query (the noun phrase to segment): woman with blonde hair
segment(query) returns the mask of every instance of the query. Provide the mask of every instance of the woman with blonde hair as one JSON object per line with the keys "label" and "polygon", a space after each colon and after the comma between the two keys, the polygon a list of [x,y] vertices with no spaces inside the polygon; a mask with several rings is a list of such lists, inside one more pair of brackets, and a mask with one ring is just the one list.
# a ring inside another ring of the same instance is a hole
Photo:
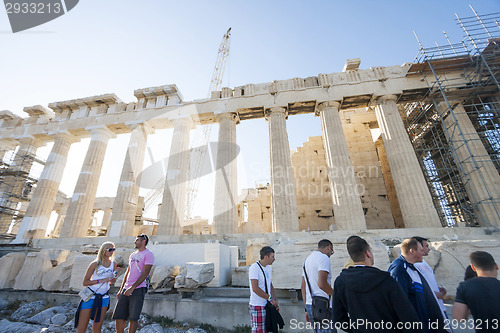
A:
{"label": "woman with blonde hair", "polygon": [[93,319],[92,332],[97,333],[101,332],[102,326],[106,312],[109,306],[109,296],[108,292],[111,284],[115,282],[117,274],[117,265],[113,258],[115,247],[112,242],[106,242],[101,245],[95,260],[89,265],[83,280],[83,286],[91,289],[94,294],[87,302],[81,300],[76,313],[75,320],[75,327],[78,333],[85,333],[90,319]]}

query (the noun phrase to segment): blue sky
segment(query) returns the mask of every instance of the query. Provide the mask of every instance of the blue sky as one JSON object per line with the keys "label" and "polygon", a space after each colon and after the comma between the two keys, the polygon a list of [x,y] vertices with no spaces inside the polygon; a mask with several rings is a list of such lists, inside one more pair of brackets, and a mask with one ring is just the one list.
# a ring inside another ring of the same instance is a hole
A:
{"label": "blue sky", "polygon": [[[341,71],[346,59],[361,57],[361,68],[398,65],[413,61],[419,47],[413,34],[415,30],[424,46],[447,43],[442,32],[446,30],[453,42],[461,41],[463,33],[456,24],[455,13],[462,17],[473,16],[469,3],[480,15],[500,11],[500,1],[496,0],[346,1],[323,0],[227,1],[82,0],[72,11],[50,22],[21,33],[12,34],[5,11],[0,9],[0,37],[2,48],[0,71],[0,110],[9,110],[24,117],[23,107],[108,93],[114,93],[125,102],[133,102],[135,89],[175,83],[186,100],[206,98],[220,42],[226,30],[232,27],[230,55],[223,84],[230,87]],[[239,187],[252,187],[256,181],[269,179],[267,123],[263,120],[251,120],[237,126],[238,143],[241,147]],[[110,142],[98,190],[99,196],[114,196],[129,135],[122,135]],[[292,150],[301,145],[308,137],[321,134],[319,119],[312,116],[298,116],[289,118],[287,125]],[[69,195],[73,190],[88,141],[74,144],[70,153],[71,167],[66,168],[61,189]],[[168,155],[170,133],[167,129],[149,137],[149,145],[156,161]],[[201,205],[199,215],[210,215],[209,209]],[[47,155],[50,145],[39,152]],[[205,186],[210,189],[210,180],[206,180]],[[145,166],[151,162],[147,156]],[[216,136],[216,126],[212,132]]]}

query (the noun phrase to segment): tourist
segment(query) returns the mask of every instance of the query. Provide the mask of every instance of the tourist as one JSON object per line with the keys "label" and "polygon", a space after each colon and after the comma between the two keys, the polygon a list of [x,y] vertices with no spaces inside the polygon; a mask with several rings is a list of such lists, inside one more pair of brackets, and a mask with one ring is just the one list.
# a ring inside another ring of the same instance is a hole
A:
{"label": "tourist", "polygon": [[[436,280],[433,270],[423,257],[422,262],[418,262],[413,265],[419,270],[427,282],[429,286],[434,292],[437,301],[443,314],[444,320],[448,319],[446,312],[446,307],[445,307],[443,299],[447,292],[445,288],[441,286],[439,286]],[[416,236],[412,238],[417,240],[421,244],[423,248],[424,256],[428,255],[430,251],[430,245],[427,238]]]}
{"label": "tourist", "polygon": [[134,245],[137,250],[130,255],[129,264],[120,289],[117,294],[118,300],[112,317],[115,321],[116,333],[123,333],[126,325],[126,320],[130,320],[128,333],[135,333],[138,326],[138,320],[141,313],[145,296],[147,292],[147,287],[146,280],[154,263],[154,256],[152,252],[146,248],[149,240],[147,235],[141,234],[134,240]]}
{"label": "tourist", "polygon": [[401,255],[391,263],[388,270],[390,274],[400,285],[410,301],[417,313],[423,326],[424,332],[447,332],[444,328],[444,322],[443,315],[433,291],[422,275],[414,265],[416,263],[422,261],[424,254],[422,245],[415,239],[405,239],[401,245]]}
{"label": "tourist", "polygon": [[95,261],[91,262],[87,270],[83,280],[83,286],[91,289],[94,294],[89,300],[85,302],[81,299],[75,318],[75,325],[78,333],[85,333],[90,319],[93,319],[92,332],[101,332],[103,323],[110,301],[108,292],[111,284],[115,282],[117,274],[117,265],[113,258],[115,247],[113,243],[109,242],[105,242],[100,247]]}
{"label": "tourist", "polygon": [[[386,272],[374,267],[374,256],[370,246],[362,237],[352,236],[347,240],[347,251],[354,264],[350,267],[342,270],[341,274],[336,279],[334,283],[333,304],[334,320],[337,326],[347,332],[422,332],[419,327],[420,321],[418,316],[398,283]],[[397,325],[402,325],[402,330],[396,329]]]}
{"label": "tourist", "polygon": [[[302,278],[301,287],[302,297],[304,301],[305,317],[307,322],[312,322],[314,331],[326,333],[331,332],[336,332],[333,322],[333,313],[331,305],[331,297],[333,294],[333,290],[331,286],[331,270],[330,257],[334,252],[332,242],[327,239],[324,239],[318,242],[318,248],[307,257],[304,263],[302,271]],[[326,321],[321,320],[317,320],[313,317],[312,296],[320,296],[328,299],[329,311],[329,315]]]}
{"label": "tourist", "polygon": [[[498,276],[498,266],[495,262],[494,258],[487,252],[481,251],[471,252],[469,256],[471,267],[477,274],[477,276],[460,283],[457,289],[456,294],[455,302],[453,306],[453,318],[459,321],[467,323],[467,327],[474,326],[477,332],[500,332],[500,282],[497,278]],[[470,311],[474,320],[467,320]]]}
{"label": "tourist", "polygon": [[266,312],[265,307],[268,301],[279,310],[278,300],[272,282],[272,273],[271,266],[275,260],[275,251],[269,246],[265,246],[260,251],[260,260],[251,265],[249,269],[249,274],[250,296],[249,306],[251,318],[251,333],[265,333],[266,329],[265,325],[266,319]]}

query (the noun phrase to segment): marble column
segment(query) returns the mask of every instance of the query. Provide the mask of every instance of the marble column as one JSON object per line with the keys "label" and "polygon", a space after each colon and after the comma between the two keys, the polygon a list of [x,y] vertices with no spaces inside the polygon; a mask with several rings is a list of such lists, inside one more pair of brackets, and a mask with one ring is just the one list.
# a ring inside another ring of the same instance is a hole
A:
{"label": "marble column", "polygon": [[[456,163],[459,168],[461,177],[479,220],[480,225],[485,226],[500,226],[500,176],[463,106],[459,103],[444,119],[444,124],[450,144],[454,149],[453,157]],[[448,110],[448,106],[445,102],[441,102],[438,107],[443,115]]]}
{"label": "marble column", "polygon": [[18,203],[23,200],[27,200],[29,193],[26,192],[26,182],[34,160],[38,148],[45,144],[44,142],[32,137],[25,137],[18,140],[19,142],[19,148],[2,181],[0,189],[1,194],[0,203],[1,210],[0,217],[0,234],[7,232],[16,212]]}
{"label": "marble column", "polygon": [[217,148],[216,172],[214,202],[214,216],[213,220],[215,233],[220,234],[236,233],[238,226],[238,218],[237,214],[238,202],[237,173],[237,160],[238,148],[236,144],[236,124],[239,122],[236,113],[222,113],[216,117],[219,124],[219,131]]}
{"label": "marble column", "polygon": [[440,227],[441,224],[435,208],[421,168],[405,128],[396,103],[396,96],[392,95],[387,95],[379,98],[375,107],[375,111],[380,129],[398,198],[405,227],[407,228],[428,227]]}
{"label": "marble column", "polygon": [[154,131],[149,125],[143,124],[136,124],[128,126],[133,128],[130,138],[129,144],[123,166],[121,176],[113,206],[111,219],[111,223],[108,229],[108,236],[113,237],[128,236],[132,236],[139,194],[140,182],[140,178],[144,161],[144,157],[147,141],[147,136]]}
{"label": "marble column", "polygon": [[45,165],[32,196],[18,233],[15,242],[22,242],[34,238],[45,238],[45,236],[58,191],[66,164],[68,153],[72,143],[80,140],[67,132],[54,134],[54,145],[48,157]]}
{"label": "marble column", "polygon": [[366,223],[359,192],[355,177],[348,150],[343,130],[341,120],[338,113],[340,104],[335,101],[320,103],[317,108],[317,112],[320,116],[323,135],[323,141],[325,149],[330,185],[332,195],[334,216],[337,229],[342,230],[356,229],[359,230],[366,230]]}
{"label": "marble column", "polygon": [[278,232],[299,231],[299,227],[297,206],[295,189],[288,136],[286,126],[287,110],[282,107],[274,107],[266,110],[266,117],[269,122],[269,133],[270,147],[271,181],[272,226],[273,232]]}
{"label": "marble column", "polygon": [[170,155],[168,162],[165,185],[162,202],[160,210],[160,219],[158,229],[158,235],[178,235],[182,234],[182,228],[184,224],[185,214],[186,187],[188,179],[189,161],[189,133],[193,126],[193,124],[190,118],[181,118],[172,120],[174,131],[171,144]]}
{"label": "marble column", "polygon": [[91,139],[73,194],[60,234],[60,238],[77,238],[86,237],[88,228],[91,222],[93,208],[99,180],[107,146],[109,139],[116,137],[115,133],[105,126],[101,126],[90,129]]}

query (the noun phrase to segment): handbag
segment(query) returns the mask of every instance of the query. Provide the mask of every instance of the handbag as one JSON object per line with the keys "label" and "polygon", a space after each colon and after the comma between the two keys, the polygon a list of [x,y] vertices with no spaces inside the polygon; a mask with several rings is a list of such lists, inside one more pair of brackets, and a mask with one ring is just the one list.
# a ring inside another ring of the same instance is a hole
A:
{"label": "handbag", "polygon": [[330,319],[331,315],[330,302],[330,297],[328,298],[321,296],[313,296],[312,290],[305,268],[305,262],[303,268],[306,279],[312,299],[312,313],[314,321],[319,322],[325,319]]}
{"label": "handbag", "polygon": [[[278,332],[278,328],[282,330],[285,324],[283,319],[281,315],[274,305],[267,300],[265,307],[266,312],[265,325],[265,332]],[[267,282],[266,276],[262,267],[258,261],[257,263],[263,274],[264,278],[265,288],[265,292],[270,295],[268,291]]]}
{"label": "handbag", "polygon": [[91,288],[87,286],[80,291],[78,295],[80,296],[83,302],[87,302],[95,293],[94,292]]}

